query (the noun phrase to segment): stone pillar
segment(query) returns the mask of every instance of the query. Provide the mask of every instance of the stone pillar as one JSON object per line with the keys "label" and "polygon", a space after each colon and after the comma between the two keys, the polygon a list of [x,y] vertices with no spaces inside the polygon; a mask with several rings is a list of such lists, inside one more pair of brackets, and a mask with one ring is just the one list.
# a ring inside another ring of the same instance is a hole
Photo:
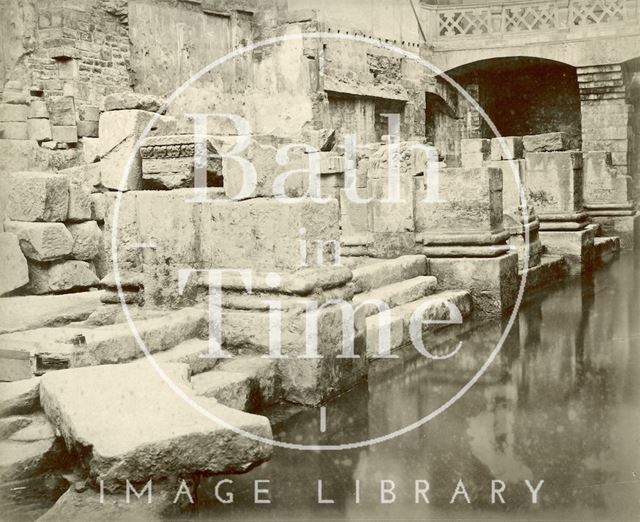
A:
{"label": "stone pillar", "polygon": [[416,221],[417,241],[422,244],[422,252],[428,256],[429,270],[443,288],[464,288],[471,292],[474,302],[474,313],[486,316],[499,315],[513,307],[518,287],[517,256],[507,243],[510,234],[503,227],[502,196],[502,177],[500,169],[488,168],[445,168],[440,170],[438,201],[432,202],[416,199]]}
{"label": "stone pillar", "polygon": [[591,268],[593,264],[595,231],[592,227],[588,227],[589,219],[583,208],[583,169],[582,154],[578,152],[566,151],[562,152],[529,152],[525,154],[527,200],[535,206],[540,220],[540,230],[539,235],[547,253],[554,255],[560,255],[565,257],[572,273],[580,273]]}
{"label": "stone pillar", "polygon": [[582,124],[582,151],[610,151],[612,155],[612,165],[623,175],[627,175],[631,141],[630,117],[633,111],[633,106],[627,103],[622,66],[618,64],[584,67],[578,67],[577,72],[581,102]]}
{"label": "stone pillar", "polygon": [[[523,141],[521,137],[503,137],[502,139],[496,138],[491,139],[491,160],[485,165],[501,169],[503,184],[503,227],[511,234],[508,243],[517,249],[519,261],[519,270],[530,269],[540,265],[542,250],[542,246],[538,235],[540,224],[533,205],[528,201],[525,214],[521,199],[521,192],[526,185],[525,170],[525,163],[523,159]],[[525,260],[525,247],[528,241],[528,255]]]}
{"label": "stone pillar", "polygon": [[[367,205],[368,211],[368,227],[370,231],[371,242],[369,246],[369,254],[374,257],[383,258],[392,258],[402,255],[415,253],[415,225],[414,210],[415,184],[414,177],[423,173],[427,162],[426,154],[421,157],[419,150],[410,148],[415,143],[407,142],[397,143],[397,151],[385,144],[370,156],[367,171],[367,194],[370,201]],[[397,166],[397,174],[390,174],[394,169],[393,163]]]}
{"label": "stone pillar", "polygon": [[637,182],[638,174],[633,171],[631,159],[634,146],[632,123],[633,107],[627,100],[627,90],[623,68],[621,64],[613,64],[578,68],[577,72],[580,91],[582,118],[582,148],[585,152],[584,173],[584,200],[585,209],[594,222],[600,224],[607,235],[615,235],[620,237],[623,248],[633,248],[640,229],[640,219],[635,211],[633,202],[638,200]]}

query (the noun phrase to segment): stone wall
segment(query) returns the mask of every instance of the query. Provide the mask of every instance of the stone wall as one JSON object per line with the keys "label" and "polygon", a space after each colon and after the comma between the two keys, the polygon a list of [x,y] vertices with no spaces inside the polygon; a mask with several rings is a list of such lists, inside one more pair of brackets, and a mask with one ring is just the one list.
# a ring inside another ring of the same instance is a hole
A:
{"label": "stone wall", "polygon": [[[73,96],[78,106],[99,105],[106,93],[130,89],[129,66],[129,43],[126,6],[125,1],[89,0],[47,0],[39,2],[23,2],[16,0],[6,0],[9,11],[22,23],[12,27],[6,32],[15,38],[3,38],[3,54],[6,58],[3,73],[4,84],[8,81],[13,81],[25,95],[41,95],[45,97]],[[13,48],[17,40],[17,49]],[[7,21],[13,17],[7,16]]]}

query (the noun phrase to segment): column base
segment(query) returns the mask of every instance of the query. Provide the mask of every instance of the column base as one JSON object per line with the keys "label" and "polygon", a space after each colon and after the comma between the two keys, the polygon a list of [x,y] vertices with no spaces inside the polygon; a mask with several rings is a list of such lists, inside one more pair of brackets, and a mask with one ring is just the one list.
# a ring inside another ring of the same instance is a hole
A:
{"label": "column base", "polygon": [[620,245],[623,250],[633,250],[640,247],[640,214],[622,216],[614,215],[592,215],[591,218],[593,222],[601,225],[603,231],[606,236],[616,236],[620,238]]}
{"label": "column base", "polygon": [[542,243],[547,253],[551,255],[563,256],[566,260],[569,268],[570,275],[576,275],[592,270],[594,262],[595,254],[594,242],[595,232],[593,228],[588,227],[581,230],[568,231],[540,231],[539,236]]}
{"label": "column base", "polygon": [[436,277],[440,289],[462,289],[470,292],[473,299],[473,310],[476,317],[500,316],[510,310],[514,306],[518,290],[518,256],[515,252],[493,257],[441,257],[428,259],[428,273]]}

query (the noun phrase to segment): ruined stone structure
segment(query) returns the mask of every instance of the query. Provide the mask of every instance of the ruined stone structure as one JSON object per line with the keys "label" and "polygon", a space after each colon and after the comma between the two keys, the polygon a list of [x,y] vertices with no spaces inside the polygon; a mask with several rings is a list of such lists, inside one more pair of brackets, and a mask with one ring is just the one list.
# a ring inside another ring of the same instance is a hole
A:
{"label": "ruined stone structure", "polygon": [[[635,249],[640,243],[639,197],[640,3],[636,0],[559,0],[555,2],[350,2],[326,0],[310,11],[304,1],[143,0],[5,0],[0,126],[2,250],[0,347],[3,359],[2,414],[57,427],[65,445],[51,432],[27,458],[5,465],[12,478],[40,471],[61,454],[72,455],[91,489],[102,481],[110,492],[121,490],[128,475],[142,485],[148,478],[174,480],[210,473],[239,472],[270,457],[271,425],[260,413],[282,401],[316,406],[349,388],[413,338],[411,322],[418,309],[421,337],[436,345],[443,327],[454,332],[458,322],[501,317],[512,312],[524,277],[525,299],[537,288],[579,273],[586,277],[622,249]],[[127,321],[135,323],[137,335],[186,396],[211,414],[258,437],[247,438],[225,425],[212,430],[207,420],[182,402],[148,366]],[[140,396],[140,382],[163,396],[167,408],[189,427],[181,432],[137,409],[124,396]],[[270,37],[284,40],[244,52],[197,77],[165,106],[176,88],[222,55]],[[229,151],[242,140],[241,156],[255,167],[255,183],[246,190],[246,170]],[[140,436],[120,445],[113,442],[121,425],[109,423],[114,415]],[[210,299],[209,269],[222,269],[220,301]],[[198,133],[198,113],[237,114],[252,125],[249,130],[227,115],[206,117],[206,132]],[[105,401],[111,405],[108,412],[88,422],[87,416]],[[345,304],[353,309],[353,330],[344,330]],[[74,388],[91,388],[82,405],[74,400]],[[504,139],[499,138],[472,101],[477,100]],[[190,446],[210,442],[208,454],[194,455]],[[213,347],[233,356],[211,358]],[[422,66],[415,58],[427,59],[435,68]],[[212,325],[211,307],[222,321]],[[517,99],[525,83],[527,99]]]}

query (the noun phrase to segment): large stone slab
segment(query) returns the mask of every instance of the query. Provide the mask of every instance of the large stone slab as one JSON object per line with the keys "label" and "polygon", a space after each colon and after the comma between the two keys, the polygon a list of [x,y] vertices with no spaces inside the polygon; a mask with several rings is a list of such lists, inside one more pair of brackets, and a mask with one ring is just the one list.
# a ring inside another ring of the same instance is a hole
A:
{"label": "large stone slab", "polygon": [[[60,431],[69,447],[77,450],[93,481],[103,480],[107,490],[115,490],[128,480],[134,483],[197,472],[219,473],[242,472],[252,465],[268,459],[271,454],[271,446],[248,438],[219,423],[212,422],[181,399],[153,369],[144,364],[132,364],[74,369],[51,372],[43,376],[40,391],[41,403],[46,414]],[[228,408],[210,399],[198,398],[181,378],[186,372],[186,365],[167,365],[166,370],[178,387],[191,399],[229,426],[271,439],[271,429],[268,419]]]}
{"label": "large stone slab", "polygon": [[29,280],[27,262],[21,250],[18,238],[15,234],[7,233],[0,233],[0,266],[2,266],[2,270],[0,270],[0,295],[13,291],[27,284]]}
{"label": "large stone slab", "polygon": [[67,260],[50,263],[42,263],[34,262],[29,264],[29,281],[28,290],[32,293],[37,294],[56,293],[87,288],[97,286],[99,281],[95,272],[89,263],[77,260]]}
{"label": "large stone slab", "polygon": [[452,234],[495,231],[502,228],[503,209],[502,204],[502,171],[494,168],[446,168],[440,170],[438,200],[434,202],[416,201],[415,207],[416,219],[416,230],[431,235]]}
{"label": "large stone slab", "polygon": [[573,152],[537,152],[526,154],[525,160],[527,199],[528,203],[534,207],[538,215],[582,212],[583,206],[583,185],[582,154]]}
{"label": "large stone slab", "polygon": [[52,222],[63,221],[67,218],[69,191],[68,180],[64,177],[54,173],[42,172],[15,172],[10,175],[8,181],[8,189],[9,193],[7,211],[8,218],[18,221],[48,221]]}
{"label": "large stone slab", "polygon": [[[176,347],[186,340],[204,336],[207,331],[207,310],[203,308],[185,308],[180,310],[169,312],[161,316],[135,320],[135,326],[138,333],[151,353],[161,352]],[[127,322],[90,329],[84,329],[80,332],[84,338],[84,342],[78,346],[75,352],[73,362],[74,366],[97,365],[119,363],[139,358],[144,355],[137,343]],[[69,339],[74,335],[72,330]]]}
{"label": "large stone slab", "polygon": [[564,151],[570,149],[570,140],[568,135],[563,132],[553,132],[551,133],[547,133],[535,135],[527,135],[522,138],[524,150],[526,152],[543,152]]}
{"label": "large stone slab", "polygon": [[[119,189],[122,177],[126,174],[126,180],[124,186],[124,190],[139,190],[141,186],[141,159],[138,153],[133,154],[136,142],[150,121],[155,115],[151,112],[140,110],[118,110],[101,113],[99,124],[99,154],[101,158],[102,184],[109,189]],[[125,170],[131,158],[131,168],[125,173]]]}
{"label": "large stone slab", "polygon": [[15,415],[33,413],[39,406],[39,392],[40,378],[33,378],[6,383],[0,383],[0,417]]}
{"label": "large stone slab", "polygon": [[106,96],[104,100],[104,111],[110,111],[134,109],[155,112],[161,107],[163,102],[162,99],[152,95],[129,92],[122,92],[120,93],[113,93]]}
{"label": "large stone slab", "polygon": [[[132,495],[130,502],[126,502],[126,495],[121,492],[112,494],[104,493],[102,500],[99,494],[91,489],[77,488],[73,485],[58,499],[51,509],[39,518],[37,522],[85,522],[90,520],[94,522],[131,521],[142,522],[157,522],[183,517],[184,513],[173,503],[176,493],[180,489],[178,484],[168,488],[164,484],[154,483],[152,491],[152,502],[148,504],[146,495],[139,500]],[[145,485],[137,486],[139,492]],[[188,501],[186,494],[181,499]],[[190,492],[193,496],[194,487]]]}
{"label": "large stone slab", "polygon": [[100,307],[100,292],[83,292],[85,293],[44,296],[25,296],[7,297],[0,300],[0,334],[42,327],[63,325],[73,321],[81,321],[87,318],[93,312]]}
{"label": "large stone slab", "polygon": [[39,262],[51,261],[63,258],[72,252],[73,240],[71,235],[63,223],[36,223],[13,221],[5,223],[5,229],[9,232],[15,233],[20,242],[20,246],[24,255],[28,258]]}
{"label": "large stone slab", "polygon": [[[199,266],[229,268],[239,267],[255,270],[295,271],[305,262],[311,267],[319,264],[316,254],[317,241],[339,241],[339,213],[337,200],[319,203],[303,198],[286,203],[270,198],[258,198],[241,201],[221,200],[206,204],[194,204],[186,201],[194,195],[190,188],[171,191],[144,191],[136,194],[139,241],[155,246],[141,251],[145,280],[145,296],[152,302],[173,306],[182,300],[178,293],[178,269]],[[306,241],[308,246],[306,259],[301,260],[300,241]],[[330,253],[324,256],[323,262],[328,265],[334,260]],[[196,282],[195,274],[190,281]]]}

